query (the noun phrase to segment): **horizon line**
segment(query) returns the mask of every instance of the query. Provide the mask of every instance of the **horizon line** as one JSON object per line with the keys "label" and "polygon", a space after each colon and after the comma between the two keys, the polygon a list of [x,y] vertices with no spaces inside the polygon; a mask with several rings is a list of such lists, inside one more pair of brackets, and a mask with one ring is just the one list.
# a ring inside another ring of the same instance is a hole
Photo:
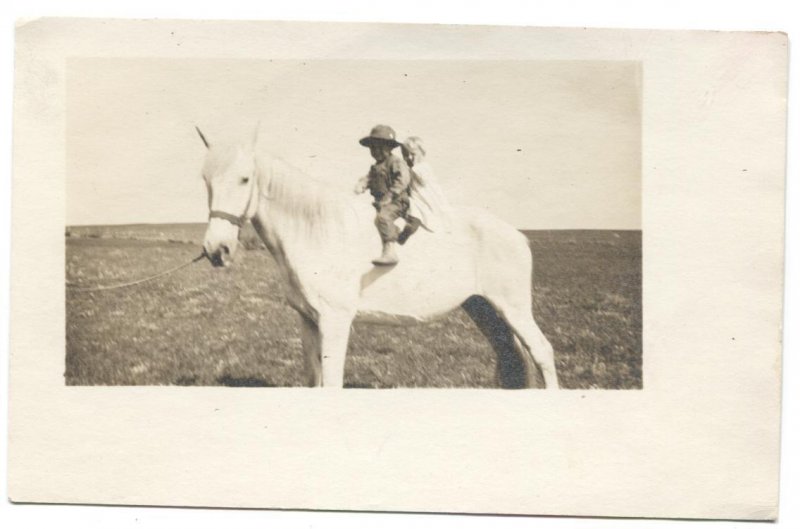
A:
{"label": "horizon line", "polygon": [[[151,223],[145,222],[131,223],[107,224],[66,224],[64,229],[73,228],[108,227],[154,226],[187,225],[202,225],[207,224],[207,221],[200,222],[197,221],[193,222],[155,222]],[[642,231],[642,228],[550,228],[523,228],[514,226],[515,229],[522,231]]]}

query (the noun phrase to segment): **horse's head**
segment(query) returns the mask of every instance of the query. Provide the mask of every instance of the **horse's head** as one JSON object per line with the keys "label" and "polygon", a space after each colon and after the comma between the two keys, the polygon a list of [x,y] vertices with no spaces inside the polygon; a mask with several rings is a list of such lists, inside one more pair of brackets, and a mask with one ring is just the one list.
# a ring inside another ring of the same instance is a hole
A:
{"label": "horse's head", "polygon": [[208,190],[209,220],[204,240],[204,252],[214,266],[229,266],[237,249],[239,232],[243,225],[255,215],[258,207],[258,177],[254,154],[256,138],[250,144],[218,145],[208,142],[198,127],[197,132],[207,148],[207,152],[203,170],[203,177]]}

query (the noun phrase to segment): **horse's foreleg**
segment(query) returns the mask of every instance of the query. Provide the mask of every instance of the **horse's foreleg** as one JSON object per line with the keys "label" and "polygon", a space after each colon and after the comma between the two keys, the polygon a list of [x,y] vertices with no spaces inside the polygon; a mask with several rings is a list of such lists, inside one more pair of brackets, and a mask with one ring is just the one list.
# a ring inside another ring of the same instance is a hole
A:
{"label": "horse's foreleg", "polygon": [[345,361],[353,315],[335,315],[321,315],[318,323],[320,342],[322,377],[322,387],[342,388],[344,383],[344,375]]}
{"label": "horse's foreleg", "polygon": [[311,387],[317,387],[322,384],[321,349],[320,332],[317,324],[313,321],[303,316],[300,316],[300,322],[301,338],[304,355],[304,359],[307,378],[307,385]]}

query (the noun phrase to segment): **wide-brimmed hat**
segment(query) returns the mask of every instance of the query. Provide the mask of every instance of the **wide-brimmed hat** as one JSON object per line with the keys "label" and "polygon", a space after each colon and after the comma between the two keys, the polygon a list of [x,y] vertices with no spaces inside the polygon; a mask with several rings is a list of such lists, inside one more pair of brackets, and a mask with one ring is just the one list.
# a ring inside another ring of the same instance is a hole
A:
{"label": "wide-brimmed hat", "polygon": [[389,126],[385,125],[376,125],[370,132],[369,136],[363,138],[358,142],[364,146],[369,146],[375,144],[384,144],[391,145],[393,148],[401,145],[396,139],[395,131]]}

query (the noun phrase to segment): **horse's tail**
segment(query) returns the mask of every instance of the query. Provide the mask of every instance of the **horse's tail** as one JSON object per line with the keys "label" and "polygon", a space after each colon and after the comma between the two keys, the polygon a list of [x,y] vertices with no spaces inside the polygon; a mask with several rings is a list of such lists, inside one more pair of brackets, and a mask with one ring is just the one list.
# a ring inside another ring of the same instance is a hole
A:
{"label": "horse's tail", "polygon": [[494,306],[485,298],[481,296],[472,296],[463,303],[462,307],[469,317],[474,321],[478,328],[486,338],[497,355],[497,367],[496,372],[498,384],[503,388],[510,389],[521,389],[529,386],[529,373],[535,368],[531,365],[526,353],[522,350],[514,333],[510,326],[498,313]]}

